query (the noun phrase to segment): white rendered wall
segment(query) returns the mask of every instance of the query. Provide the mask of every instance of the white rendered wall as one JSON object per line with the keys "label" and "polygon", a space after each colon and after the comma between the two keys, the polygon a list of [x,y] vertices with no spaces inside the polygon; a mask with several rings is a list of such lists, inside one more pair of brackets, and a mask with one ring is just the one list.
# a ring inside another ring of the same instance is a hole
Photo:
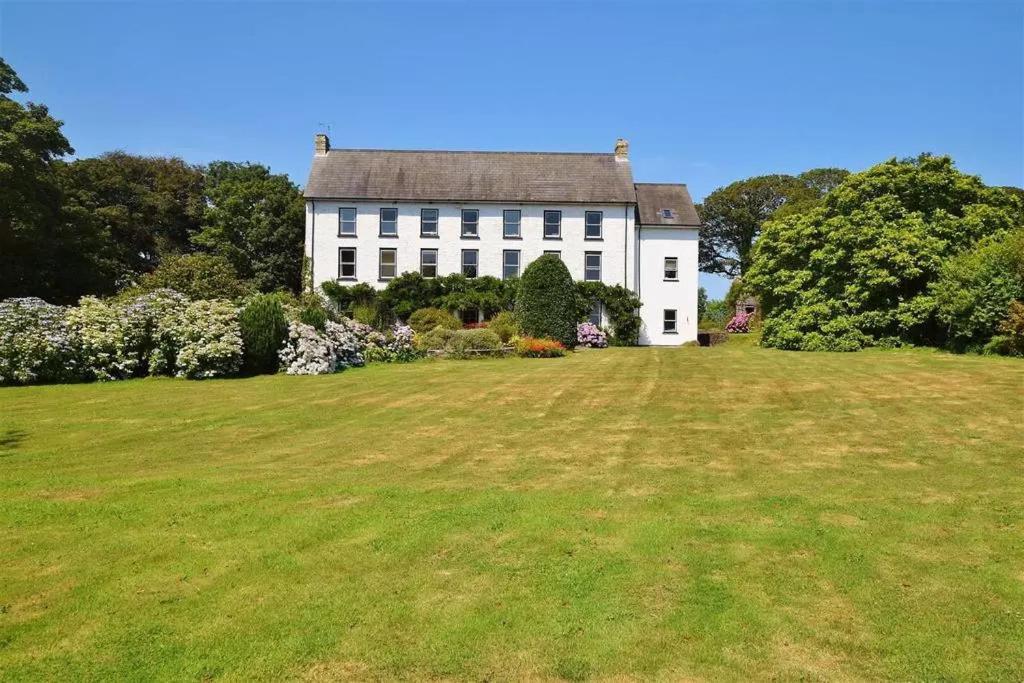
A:
{"label": "white rendered wall", "polygon": [[[602,252],[601,280],[607,284],[631,285],[633,276],[632,260],[634,208],[626,205],[563,205],[422,203],[307,200],[306,223],[306,255],[312,259],[314,287],[338,277],[339,247],[356,247],[356,280],[382,289],[388,283],[378,279],[379,248],[397,248],[398,273],[420,271],[420,249],[438,249],[438,271],[440,275],[461,272],[461,253],[463,249],[479,249],[479,274],[502,278],[503,249],[520,250],[520,273],[532,261],[548,250],[559,251],[574,280],[584,279],[584,253],[590,251]],[[398,238],[379,236],[379,209],[398,207]],[[561,240],[543,239],[543,213],[546,209],[562,211]],[[586,211],[603,211],[603,234],[600,240],[584,240],[584,215]],[[439,209],[438,238],[420,237],[420,210],[424,208]],[[479,209],[479,239],[461,238],[461,210],[465,209]],[[505,209],[521,210],[521,239],[503,239],[503,213]],[[356,207],[357,225],[355,237],[339,237],[339,211],[340,207]]]}
{"label": "white rendered wall", "polygon": [[[641,226],[638,232],[639,270],[638,293],[642,303],[641,312],[642,324],[640,345],[678,345],[697,339],[698,241],[698,228],[658,228]],[[675,309],[677,313],[677,334],[667,334],[663,332],[663,315],[665,309]],[[674,257],[678,259],[678,281],[666,281],[664,277],[664,257]]]}

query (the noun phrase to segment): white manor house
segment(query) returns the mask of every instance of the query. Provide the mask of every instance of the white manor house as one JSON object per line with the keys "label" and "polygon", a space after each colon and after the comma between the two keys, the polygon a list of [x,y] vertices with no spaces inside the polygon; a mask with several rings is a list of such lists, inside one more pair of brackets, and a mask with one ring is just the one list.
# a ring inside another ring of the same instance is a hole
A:
{"label": "white manor house", "polygon": [[[612,153],[563,153],[331,149],[328,137],[319,133],[307,186],[305,254],[310,261],[314,287],[332,279],[344,283],[364,282],[380,289],[402,272],[417,271],[428,277],[460,272],[467,276],[518,277],[530,262],[547,252],[560,256],[574,279],[623,285],[636,292],[642,302],[641,345],[677,345],[697,338],[698,242],[699,220],[685,184],[634,183],[625,140],[618,140]],[[604,322],[603,311],[595,309],[591,320]]]}

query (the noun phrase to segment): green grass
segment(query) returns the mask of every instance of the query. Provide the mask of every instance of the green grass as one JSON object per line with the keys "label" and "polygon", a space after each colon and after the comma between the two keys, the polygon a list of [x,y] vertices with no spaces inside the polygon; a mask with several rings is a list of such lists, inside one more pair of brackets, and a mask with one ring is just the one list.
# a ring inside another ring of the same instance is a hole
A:
{"label": "green grass", "polygon": [[198,382],[159,379],[107,384],[0,389],[0,679],[394,678],[1006,679],[1024,679],[1024,362],[917,351],[800,355],[729,344],[711,349],[608,349],[549,360],[440,361],[368,368],[317,378],[274,377]]}

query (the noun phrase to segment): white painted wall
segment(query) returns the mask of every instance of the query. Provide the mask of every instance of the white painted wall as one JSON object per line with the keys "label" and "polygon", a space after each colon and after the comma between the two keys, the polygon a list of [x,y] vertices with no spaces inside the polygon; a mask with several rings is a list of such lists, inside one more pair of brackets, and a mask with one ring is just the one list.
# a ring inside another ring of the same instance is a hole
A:
{"label": "white painted wall", "polygon": [[[697,339],[698,239],[699,230],[695,228],[665,228],[641,226],[638,231],[639,295],[642,302],[641,312],[642,324],[640,343],[644,345],[677,345]],[[663,317],[665,309],[675,309],[677,313],[677,334],[667,334],[663,333]],[[666,281],[664,277],[664,257],[676,257],[678,261],[678,281]]]}
{"label": "white painted wall", "polygon": [[[338,251],[340,247],[356,247],[357,280],[381,289],[388,283],[378,280],[379,248],[398,249],[398,273],[419,270],[421,248],[438,248],[439,274],[461,272],[461,249],[479,249],[479,275],[502,276],[503,249],[520,250],[521,271],[546,250],[559,250],[574,280],[584,279],[584,253],[590,251],[602,252],[602,282],[629,286],[632,281],[632,264],[634,207],[621,205],[445,204],[308,200],[306,220],[306,255],[312,258],[314,286],[338,277]],[[379,236],[379,210],[383,207],[398,207],[398,238]],[[420,212],[422,208],[439,208],[439,238],[420,237]],[[558,240],[543,239],[543,214],[545,210],[562,210],[562,238]],[[463,208],[480,210],[479,240],[461,238],[461,212]],[[521,239],[503,239],[503,212],[506,208],[522,211]],[[584,240],[584,215],[586,211],[603,211],[603,235],[601,240]],[[356,237],[338,237],[340,207],[355,207],[357,211]]]}

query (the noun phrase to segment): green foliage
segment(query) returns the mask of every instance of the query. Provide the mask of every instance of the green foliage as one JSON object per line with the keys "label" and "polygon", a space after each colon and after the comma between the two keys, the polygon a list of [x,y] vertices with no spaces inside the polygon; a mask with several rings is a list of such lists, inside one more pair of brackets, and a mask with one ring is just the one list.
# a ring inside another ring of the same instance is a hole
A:
{"label": "green foliage", "polygon": [[461,328],[461,324],[457,318],[449,312],[444,310],[430,307],[426,307],[414,311],[408,318],[408,325],[417,333],[424,333],[439,327],[450,329],[457,329]]}
{"label": "green foliage", "polygon": [[415,343],[417,348],[422,351],[443,351],[449,340],[457,330],[438,326],[422,333],[418,333],[415,338]]}
{"label": "green foliage", "polygon": [[782,348],[812,350],[854,350],[868,345],[941,344],[946,336],[936,317],[936,302],[930,290],[946,259],[969,248],[983,235],[997,234],[1019,224],[1024,205],[1004,190],[985,187],[978,178],[958,172],[949,158],[924,155],[914,160],[891,160],[848,178],[824,197],[821,205],[807,212],[767,222],[755,249],[754,263],[744,280],[757,294],[764,319],[763,344]]}
{"label": "green foliage", "polygon": [[698,326],[700,330],[722,330],[732,317],[736,308],[730,305],[724,300],[712,300],[707,303],[703,317],[699,319],[699,324]]}
{"label": "green foliage", "polygon": [[230,263],[222,257],[210,254],[197,253],[167,257],[153,272],[143,275],[138,285],[129,290],[130,294],[149,292],[158,289],[172,289],[182,293],[193,299],[238,299],[252,292],[251,284],[241,280]]}
{"label": "green foliage", "polygon": [[699,266],[701,271],[735,277],[746,272],[751,263],[751,249],[765,222],[781,207],[788,203],[809,201],[818,197],[805,181],[788,175],[766,175],[735,182],[710,194],[698,208],[702,223],[700,231],[699,254]]}
{"label": "green foliage", "polygon": [[937,281],[932,283],[930,291],[935,300],[937,317],[946,326],[950,345],[957,350],[971,349],[977,350],[984,346],[993,335],[997,334],[1000,323],[1005,319],[1011,302],[1016,299],[1024,299],[1024,228],[985,238],[974,247],[947,260],[942,264]]}
{"label": "green foliage", "polygon": [[61,131],[62,122],[53,118],[44,105],[18,102],[10,97],[11,92],[25,93],[28,89],[7,62],[0,58],[0,299],[22,296],[44,297],[52,301],[72,302],[94,282],[96,266],[93,245],[99,236],[96,232],[80,233],[62,221],[60,191],[55,170],[58,158],[75,152]]}
{"label": "green foliage", "polygon": [[639,313],[641,303],[638,297],[630,290],[620,285],[610,285],[600,282],[590,282],[582,281],[576,283],[576,323],[585,320],[594,303],[601,302],[609,319],[612,335],[609,341],[611,345],[620,346],[637,345],[642,322]]}
{"label": "green foliage", "polygon": [[838,168],[815,168],[802,173],[797,177],[806,184],[815,194],[819,198],[823,197],[836,187],[840,185],[850,174],[849,170]]}
{"label": "green foliage", "polygon": [[350,286],[342,285],[334,281],[326,281],[321,286],[321,290],[327,299],[339,315],[352,316],[354,307],[361,306],[371,306],[377,300],[377,290],[367,283],[357,283]]}
{"label": "green foliage", "polygon": [[698,321],[704,317],[708,300],[707,290],[702,286],[698,288]]}
{"label": "green foliage", "polygon": [[520,282],[520,292],[515,304],[515,315],[520,328],[528,335],[558,340],[569,349],[576,345],[576,324],[579,318],[577,293],[572,279],[566,266],[558,256],[549,254],[537,258],[526,267]]}
{"label": "green foliage", "polygon": [[257,289],[266,292],[281,290],[299,292],[301,288],[305,211],[300,189],[283,174],[272,174],[267,167],[257,164],[216,161],[206,168],[206,202],[202,230],[194,239],[195,243],[227,259],[242,277],[252,281]]}
{"label": "green foliage", "polygon": [[145,365],[147,326],[145,316],[132,314],[134,309],[118,301],[108,300],[104,301],[94,297],[83,297],[77,307],[68,308],[67,320],[75,335],[82,372],[85,378],[103,381],[126,379],[138,375]]}
{"label": "green foliage", "polygon": [[998,329],[999,333],[990,340],[983,349],[985,353],[993,353],[1004,355],[1020,357],[1024,356],[1024,301],[1017,300],[1010,303],[1006,318],[1000,324]]}
{"label": "green foliage", "polygon": [[91,291],[112,292],[118,284],[137,281],[140,276],[153,270],[164,256],[191,251],[190,237],[199,230],[204,206],[204,177],[201,168],[192,166],[177,158],[145,157],[115,151],[95,158],[80,159],[58,166],[60,184],[64,196],[63,211],[67,223],[83,233],[100,232],[103,241],[95,248],[101,266],[102,286]]}
{"label": "green foliage", "polygon": [[502,349],[502,341],[494,331],[486,328],[453,330],[446,338],[443,349],[446,355],[452,358],[462,359],[476,357],[491,356],[500,354]]}
{"label": "green foliage", "polygon": [[455,273],[435,279],[441,291],[432,305],[457,313],[475,309],[479,310],[485,318],[490,317],[503,310],[512,310],[518,290],[517,280],[502,280],[489,276],[483,276],[475,278],[467,278],[459,273]]}
{"label": "green foliage", "polygon": [[308,303],[302,307],[299,313],[299,322],[310,326],[321,332],[325,330],[326,324],[329,319],[328,313],[322,305],[318,305],[314,303]]}
{"label": "green foliage", "polygon": [[514,314],[509,311],[502,311],[493,317],[488,323],[487,328],[496,333],[503,343],[508,343],[512,337],[516,336],[520,333]]}
{"label": "green foliage", "polygon": [[176,376],[194,379],[211,378],[235,374],[241,367],[243,354],[242,341],[237,312],[233,304],[220,300],[204,300],[190,302],[181,313],[165,322],[169,336],[174,339],[177,346],[175,369]]}
{"label": "green foliage", "polygon": [[391,316],[403,320],[408,320],[414,311],[433,306],[437,298],[441,293],[441,286],[437,279],[431,278],[424,278],[419,272],[405,272],[390,281],[382,292],[378,295],[377,300],[382,308],[390,312]]}
{"label": "green foliage", "polygon": [[261,294],[249,299],[239,314],[239,322],[244,354],[242,369],[249,374],[271,374],[277,371],[279,363],[278,353],[288,336],[288,321],[284,309],[278,296]]}

